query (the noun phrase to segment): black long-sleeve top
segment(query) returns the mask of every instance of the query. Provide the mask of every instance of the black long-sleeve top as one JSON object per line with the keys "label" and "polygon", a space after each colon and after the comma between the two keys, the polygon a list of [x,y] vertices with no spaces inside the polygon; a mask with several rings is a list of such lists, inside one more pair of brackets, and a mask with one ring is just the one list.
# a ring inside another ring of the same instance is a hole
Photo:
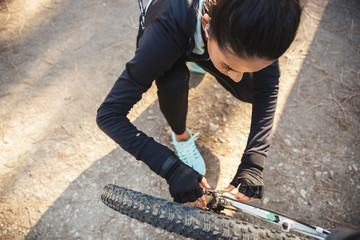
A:
{"label": "black long-sleeve top", "polygon": [[[127,117],[130,110],[141,98],[143,93],[149,89],[153,81],[171,68],[174,63],[180,58],[189,57],[194,47],[194,34],[195,30],[198,0],[153,0],[148,10],[145,23],[146,27],[138,43],[134,58],[127,63],[125,68],[108,95],[98,110],[97,117],[98,126],[126,151],[133,155],[136,159],[141,160],[150,167],[150,169],[158,174],[163,162],[174,152],[167,147],[159,143],[136,128]],[[270,134],[273,123],[278,91],[279,70],[277,60],[272,65],[253,74],[254,87],[251,126],[246,148],[241,161],[258,167],[263,168],[270,142]]]}

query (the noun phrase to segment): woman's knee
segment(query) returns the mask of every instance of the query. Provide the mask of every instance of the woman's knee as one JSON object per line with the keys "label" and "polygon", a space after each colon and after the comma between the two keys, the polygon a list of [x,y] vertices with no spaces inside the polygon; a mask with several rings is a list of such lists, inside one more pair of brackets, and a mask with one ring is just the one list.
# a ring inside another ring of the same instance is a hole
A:
{"label": "woman's knee", "polygon": [[236,98],[244,102],[252,103],[253,101],[253,82],[251,74],[247,73],[246,72],[243,76],[242,80],[239,82],[235,82],[229,78],[221,78],[217,77],[218,82]]}
{"label": "woman's knee", "polygon": [[156,83],[158,90],[158,96],[160,101],[163,99],[167,101],[177,102],[178,101],[183,101],[183,98],[188,96],[189,86],[189,72],[184,62],[182,65],[178,63],[173,66],[173,68],[168,71],[162,76],[157,79]]}

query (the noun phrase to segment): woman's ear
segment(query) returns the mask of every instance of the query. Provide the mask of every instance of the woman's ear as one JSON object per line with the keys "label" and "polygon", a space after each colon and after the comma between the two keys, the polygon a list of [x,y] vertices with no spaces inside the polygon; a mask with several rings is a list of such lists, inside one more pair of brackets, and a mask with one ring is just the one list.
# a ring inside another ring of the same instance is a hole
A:
{"label": "woman's ear", "polygon": [[202,18],[202,27],[204,31],[207,38],[209,38],[208,33],[210,26],[211,19],[209,15],[206,13],[205,13]]}

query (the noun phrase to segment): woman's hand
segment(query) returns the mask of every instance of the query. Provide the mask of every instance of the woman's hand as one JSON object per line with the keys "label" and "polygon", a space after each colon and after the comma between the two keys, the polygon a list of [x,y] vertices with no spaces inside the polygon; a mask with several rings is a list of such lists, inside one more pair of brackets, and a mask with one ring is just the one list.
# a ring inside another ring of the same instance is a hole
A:
{"label": "woman's hand", "polygon": [[[199,198],[194,202],[187,202],[182,204],[185,205],[189,205],[196,206],[198,203],[202,209],[205,209],[206,205],[206,203],[205,196],[203,196]],[[210,188],[209,183],[208,185],[207,181],[205,177],[203,177],[200,183],[200,186],[204,188]]]}
{"label": "woman's hand", "polygon": [[200,203],[201,208],[206,208],[206,201],[203,195],[203,191],[202,187],[209,188],[209,186],[205,178],[199,173],[184,163],[175,155],[168,157],[173,159],[175,161],[171,166],[171,168],[165,175],[166,180],[169,185],[169,191],[175,202],[186,204],[186,205]]}
{"label": "woman's hand", "polygon": [[[249,197],[238,191],[235,196],[236,199],[240,201],[247,202],[255,200],[258,200],[258,198]],[[227,188],[222,191],[228,192],[231,192],[232,190],[236,188],[236,187],[230,184]]]}
{"label": "woman's hand", "polygon": [[223,191],[229,192],[239,186],[239,189],[235,196],[236,199],[246,202],[251,201],[262,198],[264,190],[264,186],[263,179],[262,170],[253,166],[246,164],[240,164],[240,165],[234,178],[228,187]]}

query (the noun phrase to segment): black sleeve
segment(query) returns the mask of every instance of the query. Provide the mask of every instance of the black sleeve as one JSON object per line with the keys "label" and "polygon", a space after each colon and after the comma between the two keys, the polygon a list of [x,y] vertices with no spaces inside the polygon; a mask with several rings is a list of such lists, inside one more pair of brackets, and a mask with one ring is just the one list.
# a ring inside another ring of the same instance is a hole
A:
{"label": "black sleeve", "polygon": [[174,27],[172,30],[167,24],[160,21],[155,21],[147,26],[139,42],[139,46],[133,59],[127,63],[125,69],[98,110],[97,115],[97,123],[100,128],[126,151],[133,155],[136,159],[141,160],[150,167],[150,169],[158,174],[162,163],[174,152],[165,146],[158,143],[152,138],[147,136],[136,128],[129,120],[127,116],[130,110],[141,98],[143,93],[148,90],[154,80],[170,68],[183,53],[185,48],[181,37],[174,39],[173,36],[181,36]]}
{"label": "black sleeve", "polygon": [[253,79],[254,83],[252,113],[251,126],[246,148],[243,155],[241,162],[254,166],[262,170],[264,166],[267,155],[267,152],[270,145],[270,136],[274,120],[279,86],[279,81],[280,73],[278,61],[275,61],[274,63],[258,72],[253,73]]}

